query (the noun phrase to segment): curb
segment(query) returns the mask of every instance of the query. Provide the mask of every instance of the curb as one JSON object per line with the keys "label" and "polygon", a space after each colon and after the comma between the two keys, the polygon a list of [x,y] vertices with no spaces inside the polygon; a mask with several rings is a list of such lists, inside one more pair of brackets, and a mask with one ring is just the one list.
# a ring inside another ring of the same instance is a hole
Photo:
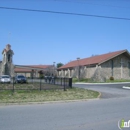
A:
{"label": "curb", "polygon": [[126,84],[130,83],[130,82],[121,82],[109,83],[88,83],[78,82],[73,84],[85,84],[88,85],[86,84],[91,85],[97,84],[98,85],[111,84]]}
{"label": "curb", "polygon": [[41,104],[47,104],[60,103],[65,103],[76,102],[87,101],[96,100],[100,100],[101,95],[100,91],[99,94],[97,98],[90,99],[86,99],[74,100],[67,100],[53,101],[39,102],[33,102],[19,103],[0,103],[0,107],[3,106],[16,105],[28,105]]}

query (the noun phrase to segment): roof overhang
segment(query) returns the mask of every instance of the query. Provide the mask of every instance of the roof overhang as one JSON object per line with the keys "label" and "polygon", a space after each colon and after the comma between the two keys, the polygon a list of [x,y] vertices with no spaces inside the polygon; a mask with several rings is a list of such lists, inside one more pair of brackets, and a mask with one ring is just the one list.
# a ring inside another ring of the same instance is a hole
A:
{"label": "roof overhang", "polygon": [[29,66],[19,65],[14,65],[15,68],[21,68],[30,70],[34,71],[32,70],[41,70],[39,71],[44,70],[48,69],[49,65],[47,68],[42,68]]}
{"label": "roof overhang", "polygon": [[118,54],[113,56],[113,57],[107,59],[97,64],[100,65],[106,62],[107,61],[112,59],[124,53],[130,60],[130,53],[126,50],[124,50],[124,51]]}

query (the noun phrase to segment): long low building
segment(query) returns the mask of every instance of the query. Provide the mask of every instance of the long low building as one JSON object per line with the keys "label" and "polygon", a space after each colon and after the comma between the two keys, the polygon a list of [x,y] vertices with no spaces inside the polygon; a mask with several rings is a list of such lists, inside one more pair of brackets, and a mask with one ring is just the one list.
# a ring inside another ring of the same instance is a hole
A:
{"label": "long low building", "polygon": [[77,60],[72,61],[65,65],[59,68],[58,69],[58,75],[64,77],[69,77],[86,78],[96,80],[100,80],[100,81],[108,79],[110,79],[110,77],[113,77],[115,79],[130,79],[130,53],[126,50],[122,50],[114,52],[98,55],[82,59],[77,58]]}
{"label": "long low building", "polygon": [[53,65],[14,65],[14,71],[15,75],[23,75],[27,77],[41,77],[39,76],[54,74],[55,68]]}

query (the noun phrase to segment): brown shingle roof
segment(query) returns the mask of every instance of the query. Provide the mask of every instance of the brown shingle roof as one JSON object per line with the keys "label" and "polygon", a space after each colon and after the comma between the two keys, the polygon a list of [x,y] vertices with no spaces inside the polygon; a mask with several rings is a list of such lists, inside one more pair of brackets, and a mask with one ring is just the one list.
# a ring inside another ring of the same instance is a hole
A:
{"label": "brown shingle roof", "polygon": [[[19,66],[17,65],[14,70],[15,72],[31,72],[32,71],[32,68],[41,69],[42,70],[42,69],[45,69],[52,66],[52,65],[19,65]],[[22,66],[23,68],[20,67]],[[24,68],[24,67],[26,67]],[[31,68],[31,67],[33,67]]]}
{"label": "brown shingle roof", "polygon": [[79,65],[83,66],[87,65],[85,66],[89,65],[100,64],[113,58],[121,54],[126,53],[130,56],[127,50],[120,50],[122,51],[118,51],[105,54],[94,56],[88,58],[80,59],[79,61],[75,60],[71,62],[70,62],[67,64],[57,69],[59,70],[63,69],[72,68]]}
{"label": "brown shingle roof", "polygon": [[52,66],[53,65],[27,65],[31,67],[38,68],[45,69]]}
{"label": "brown shingle roof", "polygon": [[19,72],[32,72],[32,70],[30,69],[16,68],[13,70],[18,73]]}

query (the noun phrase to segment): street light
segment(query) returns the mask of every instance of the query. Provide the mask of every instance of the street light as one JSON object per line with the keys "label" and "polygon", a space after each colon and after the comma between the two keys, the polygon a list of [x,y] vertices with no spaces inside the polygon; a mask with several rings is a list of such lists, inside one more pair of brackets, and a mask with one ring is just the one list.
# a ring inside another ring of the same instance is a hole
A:
{"label": "street light", "polygon": [[54,77],[55,69],[55,62],[53,62],[53,75]]}
{"label": "street light", "polygon": [[80,58],[79,57],[77,58],[78,64],[78,82],[80,79],[80,66],[79,62]]}

